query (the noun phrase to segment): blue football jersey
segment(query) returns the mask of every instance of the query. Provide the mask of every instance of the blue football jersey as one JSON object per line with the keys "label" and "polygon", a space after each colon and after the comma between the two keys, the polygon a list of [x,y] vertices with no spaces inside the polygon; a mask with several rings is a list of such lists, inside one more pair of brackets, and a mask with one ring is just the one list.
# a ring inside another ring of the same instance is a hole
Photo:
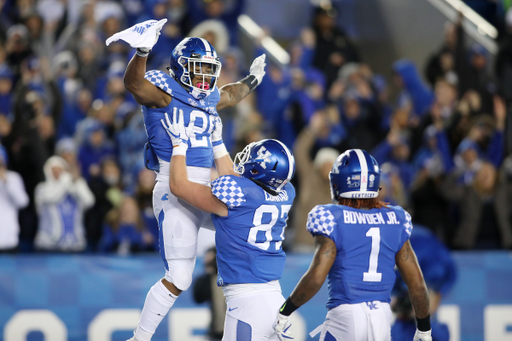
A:
{"label": "blue football jersey", "polygon": [[249,283],[264,283],[281,278],[286,258],[282,245],[288,214],[295,197],[295,189],[289,182],[277,196],[272,196],[252,181],[246,178],[229,175],[217,178],[212,184],[212,193],[228,207],[228,217],[212,216],[216,231],[217,262],[219,271],[218,280],[218,285]]}
{"label": "blue football jersey", "polygon": [[395,282],[395,255],[409,238],[412,230],[411,216],[399,206],[388,206],[388,208],[366,210],[352,208],[347,206],[330,204],[317,206],[311,210],[308,216],[307,229],[313,236],[323,235],[334,241],[337,249],[336,259],[328,275],[328,281],[329,299],[327,305],[329,310],[342,304],[352,304],[373,301],[389,302],[391,291]]}
{"label": "blue football jersey", "polygon": [[[173,148],[169,137],[166,131],[161,124],[161,119],[165,119],[164,114],[167,113],[172,121],[173,112],[173,108],[177,108],[183,110],[185,124],[188,125],[191,119],[194,118],[194,135],[190,136],[189,145],[187,152],[187,166],[205,167],[211,168],[213,160],[213,152],[211,138],[211,134],[214,129],[214,120],[219,117],[215,107],[220,99],[220,94],[217,86],[208,97],[200,100],[197,100],[169,75],[159,70],[152,70],[145,73],[145,78],[160,89],[172,96],[172,101],[167,107],[161,108],[149,108],[142,105],[142,109],[148,141],[145,152],[145,163],[148,168],[159,171],[159,160],[170,162]],[[222,144],[222,141],[216,141],[216,145]]]}

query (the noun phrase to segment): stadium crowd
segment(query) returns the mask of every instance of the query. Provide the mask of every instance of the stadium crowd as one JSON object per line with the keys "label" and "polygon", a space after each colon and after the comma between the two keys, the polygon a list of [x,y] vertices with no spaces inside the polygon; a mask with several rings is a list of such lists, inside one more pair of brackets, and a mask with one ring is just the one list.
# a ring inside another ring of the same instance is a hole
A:
{"label": "stadium crowd", "polygon": [[[469,44],[462,29],[461,20],[447,25],[444,40],[429,58],[425,70],[421,70],[409,59],[401,59],[390,65],[391,77],[374,73],[362,58],[357,46],[337,24],[335,8],[311,8],[312,20],[297,39],[285,44],[292,61],[285,67],[268,62],[266,76],[253,95],[235,107],[220,112],[224,126],[224,141],[232,157],[247,143],[266,137],[279,139],[293,150],[297,164],[297,198],[291,215],[285,248],[299,252],[313,250],[313,240],[305,228],[307,213],[316,205],[330,202],[328,173],[340,152],[353,148],[364,149],[374,155],[382,169],[381,199],[399,205],[411,212],[413,223],[429,229],[452,249],[512,249],[512,154],[505,147],[508,109],[512,101],[512,9],[505,14],[499,53],[495,58],[479,45]],[[151,203],[155,174],[143,166],[146,135],[140,108],[124,87],[123,74],[134,50],[121,41],[106,47],[105,40],[113,34],[144,20],[168,18],[158,42],[149,56],[148,69],[165,70],[174,46],[186,36],[200,36],[211,42],[221,57],[222,67],[219,86],[239,80],[248,72],[247,57],[239,44],[237,17],[244,12],[245,1],[127,0],[110,1],[50,0],[0,0],[0,248],[4,252],[112,252],[123,254],[158,251],[158,225]],[[261,47],[255,47],[254,57],[263,52]]]}

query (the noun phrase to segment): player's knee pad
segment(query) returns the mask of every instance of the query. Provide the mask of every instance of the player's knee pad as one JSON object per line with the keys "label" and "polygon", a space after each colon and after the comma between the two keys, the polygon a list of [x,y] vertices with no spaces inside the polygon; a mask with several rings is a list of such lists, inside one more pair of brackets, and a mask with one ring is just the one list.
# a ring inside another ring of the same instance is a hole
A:
{"label": "player's knee pad", "polygon": [[183,291],[187,290],[190,286],[192,282],[192,276],[195,264],[195,258],[191,258],[187,259],[179,259],[167,260],[169,268],[165,275],[165,279],[170,282],[174,284],[178,289]]}

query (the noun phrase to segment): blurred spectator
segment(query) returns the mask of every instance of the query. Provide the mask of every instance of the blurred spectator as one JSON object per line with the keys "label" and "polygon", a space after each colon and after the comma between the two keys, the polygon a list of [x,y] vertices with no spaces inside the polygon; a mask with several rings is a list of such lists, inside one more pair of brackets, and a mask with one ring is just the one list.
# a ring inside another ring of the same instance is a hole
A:
{"label": "blurred spectator", "polygon": [[89,250],[94,252],[98,250],[98,244],[101,238],[103,226],[108,212],[112,209],[120,206],[123,200],[123,194],[121,188],[121,172],[116,162],[110,158],[102,160],[98,174],[91,175],[88,184],[94,196],[95,204],[85,214],[85,220],[86,236]]}
{"label": "blurred spectator", "polygon": [[5,43],[5,47],[7,58],[7,62],[10,67],[14,71],[16,78],[20,78],[20,73],[21,63],[29,56],[34,52],[30,48],[28,38],[28,30],[23,24],[17,24],[10,27],[7,32],[7,40]]}
{"label": "blurred spectator", "polygon": [[399,171],[397,167],[388,162],[381,165],[381,187],[378,198],[382,201],[388,203],[392,205],[398,205],[408,210],[408,193],[405,188],[400,176]]}
{"label": "blurred spectator", "polygon": [[24,187],[21,176],[17,173],[7,169],[8,163],[7,153],[4,147],[0,145],[0,214],[2,221],[0,232],[0,252],[13,252],[17,250],[19,239],[19,232],[20,228],[18,220],[18,210],[25,207],[29,204],[29,199]]}
{"label": "blurred spectator", "polygon": [[395,84],[400,91],[397,105],[401,108],[412,106],[412,112],[414,116],[420,117],[424,115],[434,100],[434,95],[432,91],[422,80],[416,66],[412,61],[405,59],[397,60],[393,65],[394,79]]}
{"label": "blurred spectator", "polygon": [[426,64],[425,75],[432,88],[439,78],[443,78],[452,84],[458,84],[458,77],[455,71],[455,62],[454,58],[457,40],[457,34],[456,25],[450,22],[446,22],[444,29],[444,41],[439,51],[430,56]]}
{"label": "blurred spectator", "polygon": [[156,177],[154,172],[142,167],[138,173],[137,182],[137,186],[134,193],[134,197],[141,212],[144,224],[149,231],[153,235],[154,241],[153,249],[158,250],[159,227],[158,222],[153,211],[152,201],[153,199],[153,190],[155,183]]}
{"label": "blurred spectator", "polygon": [[203,258],[204,273],[198,277],[194,279],[193,288],[193,298],[196,303],[200,303],[209,302],[211,317],[207,335],[209,341],[219,341],[222,339],[224,327],[224,321],[226,313],[226,305],[223,293],[222,288],[217,285],[217,273],[216,252],[216,248],[213,247],[207,250]]}
{"label": "blurred spectator", "polygon": [[81,167],[82,173],[85,179],[88,180],[93,176],[99,175],[100,171],[100,164],[105,158],[112,157],[115,155],[113,147],[107,139],[105,129],[102,123],[92,120],[90,126],[85,129],[84,140],[79,147],[79,152],[78,156]]}
{"label": "blurred spectator", "polygon": [[453,168],[453,163],[447,138],[442,126],[429,125],[423,135],[423,145],[416,154],[413,161],[415,172],[410,194],[412,209],[413,222],[426,226],[443,242],[449,243],[451,239],[452,225],[452,221],[449,211],[448,203],[440,191],[440,187],[444,178],[444,174]]}
{"label": "blurred spectator", "polygon": [[490,56],[483,46],[475,42],[469,49],[466,45],[466,39],[462,24],[463,16],[460,15],[456,26],[457,32],[456,36],[457,38],[455,54],[455,69],[457,73],[459,93],[459,98],[469,90],[474,90],[478,92],[481,98],[483,112],[489,114],[493,113],[493,96],[496,92],[496,86],[492,77],[489,71],[489,60]]}
{"label": "blurred spectator", "polygon": [[58,156],[52,156],[45,164],[44,170],[46,177],[46,181],[38,185],[35,192],[35,200],[39,217],[39,226],[35,241],[35,247],[40,250],[51,251],[84,251],[86,244],[83,220],[83,211],[94,204],[94,197],[87,184],[80,176],[76,170],[72,174],[66,161]]}
{"label": "blurred spectator", "polygon": [[133,110],[124,115],[123,119],[123,124],[117,134],[116,139],[118,149],[119,163],[123,172],[123,177],[122,182],[127,190],[132,191],[135,186],[137,178],[135,172],[137,170],[137,166],[141,163],[145,144],[147,141],[147,136],[145,131],[143,117],[138,110]]}
{"label": "blurred spectator", "polygon": [[218,0],[202,1],[192,0],[187,2],[190,7],[189,12],[191,15],[194,23],[198,24],[206,20],[213,19],[222,21],[226,27],[229,33],[230,45],[232,46],[236,46],[238,41],[238,16],[244,12],[246,0]]}
{"label": "blurred spectator", "polygon": [[458,146],[454,157],[455,167],[455,172],[458,173],[459,179],[466,184],[471,183],[474,175],[480,166],[481,161],[485,160],[493,164],[495,168],[499,168],[504,157],[504,147],[505,149],[504,135],[506,116],[506,110],[504,102],[500,97],[495,96],[494,101],[495,113],[494,111],[495,121],[487,116],[481,116],[476,118],[467,135]]}
{"label": "blurred spectator", "polygon": [[12,118],[13,110],[12,106],[13,104],[12,100],[13,98],[12,94],[13,84],[13,75],[6,63],[5,65],[0,63],[0,114],[7,117]]}
{"label": "blurred spectator", "polygon": [[326,204],[331,202],[329,179],[329,173],[336,159],[340,154],[336,149],[324,147],[318,150],[313,160],[311,155],[314,146],[317,139],[326,135],[329,129],[327,125],[328,123],[323,112],[318,112],[313,115],[310,121],[309,125],[304,128],[299,135],[293,148],[296,164],[297,176],[299,180],[299,196],[294,208],[293,220],[295,228],[295,233],[293,247],[293,251],[306,252],[314,251],[314,240],[304,227],[306,226],[308,214],[313,207],[319,204]]}
{"label": "blurred spectator", "polygon": [[125,196],[122,201],[119,207],[114,209],[109,212],[106,218],[106,222],[103,226],[103,233],[98,248],[100,252],[114,252],[120,255],[127,255],[133,253],[145,251],[154,244],[153,235],[145,229],[136,201],[129,196]]}
{"label": "blurred spectator", "polygon": [[337,10],[333,7],[323,8],[325,7],[314,7],[313,12],[312,27],[315,34],[315,45],[312,65],[322,71],[326,78],[326,89],[328,90],[337,77],[339,69],[346,63],[360,61],[359,53],[356,47],[350,40],[342,29],[336,26]]}
{"label": "blurred spectator", "polygon": [[409,191],[410,186],[414,176],[414,166],[409,162],[410,154],[409,140],[407,136],[397,128],[391,129],[387,137],[374,148],[371,154],[372,154],[380,165],[388,162],[398,169],[399,174],[401,178],[406,191]]}
{"label": "blurred spectator", "polygon": [[459,220],[453,241],[453,246],[460,249],[470,249],[475,247],[479,249],[506,248],[512,248],[512,228],[508,209],[512,206],[512,193],[507,192],[511,189],[506,187],[504,177],[498,174],[496,168],[490,162],[483,162],[478,169],[471,183],[459,183],[456,172],[449,175],[441,186],[441,191],[447,199],[457,204],[459,215]]}

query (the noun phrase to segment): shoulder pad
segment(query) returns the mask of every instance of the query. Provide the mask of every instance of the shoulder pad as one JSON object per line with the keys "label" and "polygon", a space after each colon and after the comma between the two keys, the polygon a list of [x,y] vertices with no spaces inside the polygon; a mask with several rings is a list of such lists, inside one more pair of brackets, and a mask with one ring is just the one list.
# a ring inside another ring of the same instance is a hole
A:
{"label": "shoulder pad", "polygon": [[312,209],[308,215],[307,225],[306,227],[309,232],[313,234],[323,234],[329,236],[332,232],[337,224],[333,215],[327,207],[320,205],[318,205]]}
{"label": "shoulder pad", "polygon": [[230,208],[238,207],[244,202],[246,202],[245,196],[240,185],[239,185],[234,176],[221,176],[212,182],[212,188],[211,186],[212,194],[224,203]]}
{"label": "shoulder pad", "polygon": [[170,79],[173,79],[169,75],[162,71],[158,70],[152,70],[147,72],[146,71],[144,78],[149,81],[154,85],[156,86],[170,95],[172,94],[172,90],[170,87],[169,83],[168,83]]}

